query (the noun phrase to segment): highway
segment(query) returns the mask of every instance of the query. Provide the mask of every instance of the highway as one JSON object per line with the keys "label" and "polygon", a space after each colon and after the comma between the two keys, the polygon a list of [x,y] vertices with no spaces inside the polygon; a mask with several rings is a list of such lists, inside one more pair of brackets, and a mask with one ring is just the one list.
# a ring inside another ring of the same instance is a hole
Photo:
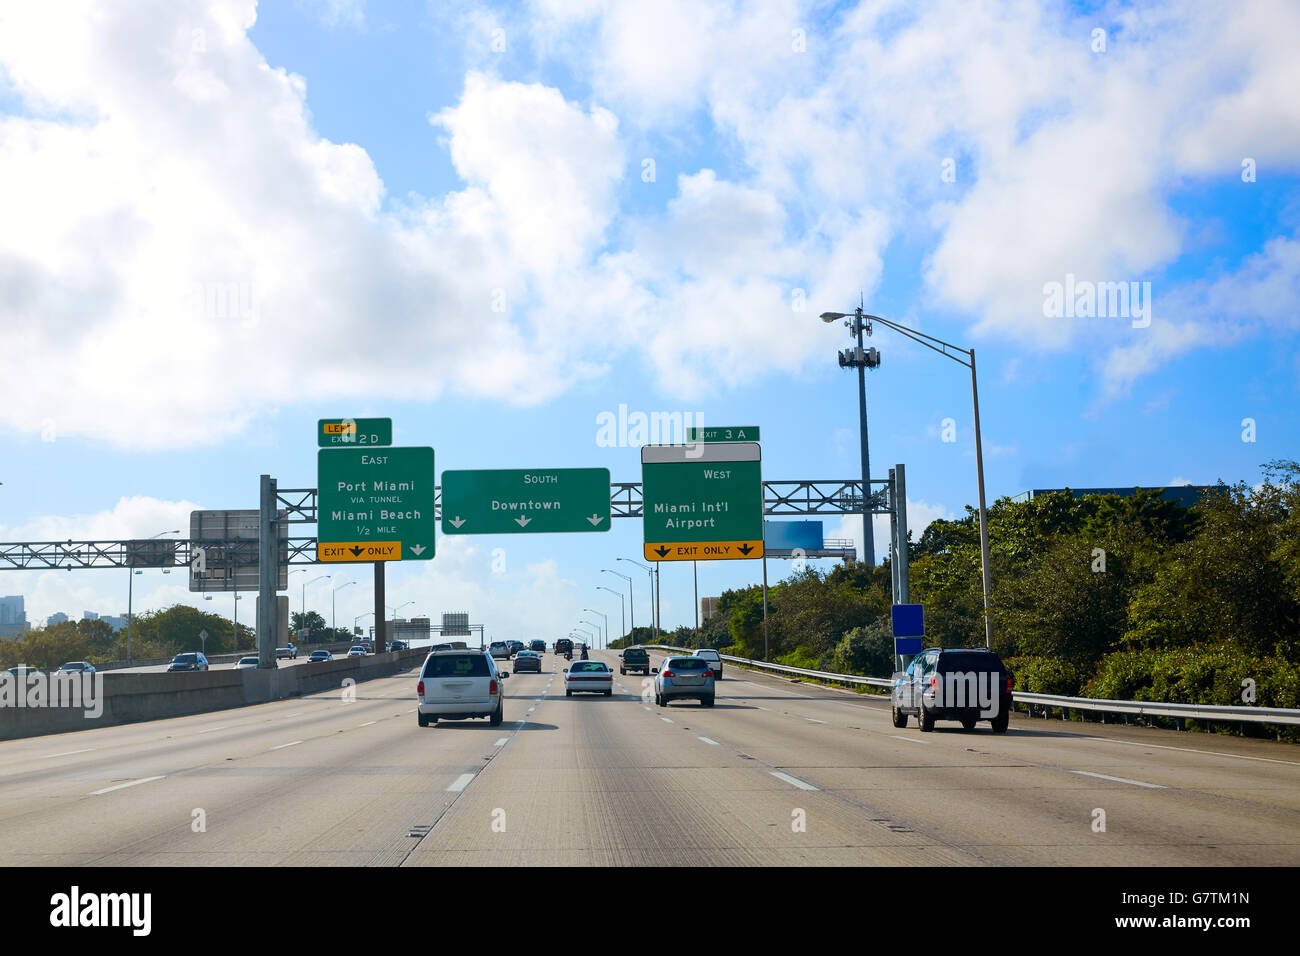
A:
{"label": "highway", "polygon": [[[417,727],[414,710],[415,670],[357,685],[355,702],[336,692],[182,718],[0,743],[0,859],[9,865],[676,865],[1149,865],[1300,865],[1300,754],[1295,747],[1212,735],[1014,718],[1006,736],[941,722],[932,734],[892,727],[886,702],[727,667],[713,710],[685,701],[662,710],[643,698],[641,676],[621,677],[612,698],[564,695],[560,658],[546,654],[541,675],[512,675],[506,683],[505,724],[495,729],[484,719]],[[1105,832],[1095,830],[1098,810],[1105,813]],[[613,652],[594,655],[617,666]]]}

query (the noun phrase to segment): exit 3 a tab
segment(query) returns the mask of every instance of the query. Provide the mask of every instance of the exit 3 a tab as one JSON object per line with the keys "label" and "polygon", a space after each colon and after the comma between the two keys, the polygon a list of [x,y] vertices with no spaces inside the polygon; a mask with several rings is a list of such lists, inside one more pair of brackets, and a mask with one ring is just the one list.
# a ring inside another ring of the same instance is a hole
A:
{"label": "exit 3 a tab", "polygon": [[349,562],[392,561],[401,560],[401,541],[365,541],[363,542],[318,543],[318,562]]}
{"label": "exit 3 a tab", "polygon": [[763,558],[764,553],[763,540],[754,540],[682,543],[644,543],[644,554],[646,561],[718,560]]}

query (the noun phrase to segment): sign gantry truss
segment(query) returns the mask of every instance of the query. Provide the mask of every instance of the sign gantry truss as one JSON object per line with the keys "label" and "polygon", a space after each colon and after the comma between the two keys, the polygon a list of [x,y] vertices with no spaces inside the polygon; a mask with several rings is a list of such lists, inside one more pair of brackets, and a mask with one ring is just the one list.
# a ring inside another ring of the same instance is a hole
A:
{"label": "sign gantry truss", "polygon": [[[0,543],[0,570],[65,570],[99,568],[189,568],[196,547],[219,548],[228,544],[218,541],[195,541],[157,538],[150,547],[141,539],[119,540]],[[863,482],[859,479],[839,480],[763,481],[764,515],[863,514]],[[276,509],[282,511],[280,526],[317,523],[317,491],[313,488],[278,489]],[[610,518],[636,518],[644,516],[641,482],[610,482]],[[288,565],[316,564],[316,537],[287,537]],[[869,481],[868,511],[873,514],[891,514],[888,479]],[[441,518],[441,486],[435,492],[436,515]],[[230,541],[228,547],[240,547],[240,542]]]}

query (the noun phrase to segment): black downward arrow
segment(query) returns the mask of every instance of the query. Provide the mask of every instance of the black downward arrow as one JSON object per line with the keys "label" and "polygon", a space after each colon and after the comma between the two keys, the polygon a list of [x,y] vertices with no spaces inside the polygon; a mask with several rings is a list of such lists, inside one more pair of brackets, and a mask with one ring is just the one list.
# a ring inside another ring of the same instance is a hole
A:
{"label": "black downward arrow", "polygon": [[742,553],[746,555],[754,549],[747,543],[737,549]]}
{"label": "black downward arrow", "polygon": [[349,549],[355,556],[359,556],[364,552],[364,548],[355,546]]}
{"label": "black downward arrow", "polygon": [[654,550],[656,554],[657,553],[661,558],[666,556],[671,550],[665,547],[661,547]]}

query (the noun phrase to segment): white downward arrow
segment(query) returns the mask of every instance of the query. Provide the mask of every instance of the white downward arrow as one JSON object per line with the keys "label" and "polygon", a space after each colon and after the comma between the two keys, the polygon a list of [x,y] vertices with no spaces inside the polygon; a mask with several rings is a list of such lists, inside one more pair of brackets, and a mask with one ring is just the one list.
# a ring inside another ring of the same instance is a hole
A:
{"label": "white downward arrow", "polygon": [[603,516],[594,514],[586,519],[594,526],[599,524],[603,520]]}
{"label": "white downward arrow", "polygon": [[521,516],[513,520],[517,522],[521,528],[526,526],[532,520],[525,516]]}
{"label": "white downward arrow", "polygon": [[421,545],[417,545],[413,546],[410,546],[410,550],[417,556],[419,556],[425,550],[425,546]]}
{"label": "white downward arrow", "polygon": [[460,518],[458,514],[456,517],[449,522],[452,526],[458,529],[465,521],[465,519]]}

